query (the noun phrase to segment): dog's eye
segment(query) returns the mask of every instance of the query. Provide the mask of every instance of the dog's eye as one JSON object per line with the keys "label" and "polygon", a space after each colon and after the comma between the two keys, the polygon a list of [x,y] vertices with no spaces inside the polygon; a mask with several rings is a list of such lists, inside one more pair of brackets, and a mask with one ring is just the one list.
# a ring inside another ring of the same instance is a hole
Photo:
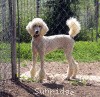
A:
{"label": "dog's eye", "polygon": [[36,27],[36,25],[32,26],[35,27]]}
{"label": "dog's eye", "polygon": [[38,27],[41,28],[41,26]]}

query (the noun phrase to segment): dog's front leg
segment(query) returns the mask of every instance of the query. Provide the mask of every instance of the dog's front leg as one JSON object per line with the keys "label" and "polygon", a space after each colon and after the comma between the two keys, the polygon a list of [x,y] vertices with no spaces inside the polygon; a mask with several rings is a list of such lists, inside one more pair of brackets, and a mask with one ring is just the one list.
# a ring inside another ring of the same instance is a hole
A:
{"label": "dog's front leg", "polygon": [[44,63],[44,51],[42,49],[40,52],[39,50],[40,62],[41,60],[41,65],[39,73],[39,82],[43,82],[43,80],[45,77],[45,76]]}
{"label": "dog's front leg", "polygon": [[34,79],[36,72],[36,67],[35,67],[37,59],[37,52],[36,48],[32,45],[32,67],[30,71],[31,77],[32,78]]}

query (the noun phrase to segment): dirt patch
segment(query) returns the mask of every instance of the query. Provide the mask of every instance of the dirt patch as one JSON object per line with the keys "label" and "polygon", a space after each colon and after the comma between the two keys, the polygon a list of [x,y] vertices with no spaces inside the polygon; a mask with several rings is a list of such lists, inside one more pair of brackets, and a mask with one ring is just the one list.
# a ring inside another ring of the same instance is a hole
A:
{"label": "dirt patch", "polygon": [[[0,97],[99,97],[100,95],[100,82],[95,82],[87,81],[89,82],[85,85],[80,85],[82,84],[74,85],[70,83],[72,82],[68,81],[64,81],[61,83],[44,83],[28,82],[20,82],[14,83],[10,81],[5,81],[7,82],[3,82],[2,87],[0,86],[1,88]],[[91,75],[100,76],[100,62],[96,62],[92,63],[79,63],[79,70],[78,74],[83,75]],[[67,70],[68,64],[66,63],[55,62],[51,62],[47,63],[46,61],[45,65],[45,69],[47,73],[58,74],[67,74]],[[30,61],[26,67],[21,67],[21,73],[28,71],[29,71],[31,64],[30,66]],[[37,71],[39,68],[39,64],[37,64]]]}
{"label": "dirt patch", "polygon": [[11,64],[7,63],[0,63],[0,79],[5,79],[3,80],[7,79],[11,79]]}
{"label": "dirt patch", "polygon": [[[89,75],[95,75],[100,76],[100,62],[95,62],[91,63],[78,63],[79,69],[78,74]],[[44,67],[47,73],[51,73],[54,74],[58,73],[59,74],[63,74],[67,73],[68,63],[64,62],[46,62],[45,65],[45,67]],[[27,66],[23,67],[22,66],[20,71],[22,72],[20,73],[23,73],[30,70],[31,66],[32,68],[31,62],[27,62]],[[37,62],[36,69],[38,70],[40,66],[39,62],[38,64]]]}
{"label": "dirt patch", "polygon": [[31,83],[22,82],[14,83],[10,82],[6,82],[5,86],[5,90],[1,92],[0,93],[0,97],[99,97],[100,95],[100,86],[93,85],[89,86],[75,86],[70,84],[66,82],[61,84],[51,83],[45,83],[43,84],[39,83],[35,83],[31,82],[33,83],[29,82]]}

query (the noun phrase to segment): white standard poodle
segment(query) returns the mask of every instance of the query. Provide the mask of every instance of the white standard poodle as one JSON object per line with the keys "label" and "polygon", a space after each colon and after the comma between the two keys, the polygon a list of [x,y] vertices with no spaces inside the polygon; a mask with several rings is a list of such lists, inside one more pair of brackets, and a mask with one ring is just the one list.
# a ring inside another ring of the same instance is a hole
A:
{"label": "white standard poodle", "polygon": [[73,57],[72,56],[73,47],[74,43],[74,39],[73,38],[80,32],[81,26],[80,28],[80,23],[78,22],[76,18],[69,18],[66,22],[67,26],[70,28],[69,33],[69,35],[63,35],[65,34],[58,35],[48,36],[44,36],[48,31],[49,30],[46,23],[40,18],[35,18],[31,21],[30,21],[26,27],[26,29],[28,32],[32,37],[32,43],[31,41],[32,45],[32,67],[30,71],[31,76],[33,79],[36,75],[36,71],[35,66],[36,65],[37,53],[38,53],[40,58],[41,64],[40,69],[38,75],[39,79],[37,80],[40,82],[42,82],[45,76],[44,63],[44,56],[45,54],[50,52],[51,51],[58,49],[63,49],[69,64],[68,67],[68,69],[67,74],[68,72],[66,79],[69,80],[70,78],[74,78],[76,77],[77,69],[77,63],[75,62]]}

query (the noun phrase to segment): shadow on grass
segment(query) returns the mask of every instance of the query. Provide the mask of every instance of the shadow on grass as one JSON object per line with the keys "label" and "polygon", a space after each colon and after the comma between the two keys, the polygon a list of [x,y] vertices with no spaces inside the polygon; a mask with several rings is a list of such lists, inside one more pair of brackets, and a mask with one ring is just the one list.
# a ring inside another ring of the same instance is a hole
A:
{"label": "shadow on grass", "polygon": [[25,90],[29,93],[33,95],[35,96],[33,97],[46,97],[46,96],[41,94],[34,89],[27,85],[19,81],[18,80],[15,84],[19,86]]}

